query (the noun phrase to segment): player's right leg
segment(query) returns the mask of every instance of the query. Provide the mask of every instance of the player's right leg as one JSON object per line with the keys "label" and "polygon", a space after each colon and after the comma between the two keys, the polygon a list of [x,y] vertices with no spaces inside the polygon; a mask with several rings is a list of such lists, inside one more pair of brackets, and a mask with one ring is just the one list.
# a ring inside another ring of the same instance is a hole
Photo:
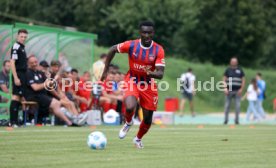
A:
{"label": "player's right leg", "polygon": [[126,108],[125,117],[126,122],[125,123],[121,129],[119,133],[119,138],[122,139],[127,135],[127,133],[132,125],[133,125],[132,116],[133,118],[134,113],[137,103],[137,98],[134,96],[127,96],[125,99],[125,104]]}

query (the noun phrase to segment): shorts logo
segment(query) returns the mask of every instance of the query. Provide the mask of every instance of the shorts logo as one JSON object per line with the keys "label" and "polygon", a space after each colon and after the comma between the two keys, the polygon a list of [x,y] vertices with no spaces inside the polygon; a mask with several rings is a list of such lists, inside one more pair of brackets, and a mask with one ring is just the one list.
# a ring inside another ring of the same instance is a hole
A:
{"label": "shorts logo", "polygon": [[164,64],[165,64],[165,59],[163,59],[165,58],[161,59],[161,63]]}

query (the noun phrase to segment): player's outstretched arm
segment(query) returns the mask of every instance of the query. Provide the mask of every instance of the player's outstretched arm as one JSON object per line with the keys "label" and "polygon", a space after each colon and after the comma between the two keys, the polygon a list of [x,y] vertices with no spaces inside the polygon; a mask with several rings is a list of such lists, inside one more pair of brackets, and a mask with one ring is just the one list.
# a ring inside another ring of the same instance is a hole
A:
{"label": "player's outstretched arm", "polygon": [[105,79],[108,71],[109,66],[117,51],[117,45],[112,46],[109,50],[108,55],[107,53],[107,58],[105,64],[104,70],[102,75],[100,79],[102,81]]}
{"label": "player's outstretched arm", "polygon": [[147,71],[147,75],[152,78],[158,79],[162,79],[164,74],[165,67],[163,66],[156,66],[156,70],[154,71]]}

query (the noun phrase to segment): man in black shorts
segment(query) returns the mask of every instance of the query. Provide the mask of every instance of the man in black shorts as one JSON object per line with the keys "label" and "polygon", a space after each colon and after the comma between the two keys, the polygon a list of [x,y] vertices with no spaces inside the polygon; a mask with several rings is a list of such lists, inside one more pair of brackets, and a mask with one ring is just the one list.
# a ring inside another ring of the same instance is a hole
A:
{"label": "man in black shorts", "polygon": [[[28,58],[28,62],[29,68],[26,73],[26,99],[29,101],[34,101],[38,103],[39,107],[39,113],[46,113],[51,109],[54,115],[58,117],[62,120],[69,126],[73,125],[72,121],[69,120],[65,115],[65,114],[60,111],[61,104],[58,100],[47,95],[47,91],[46,88],[51,89],[53,89],[48,87],[55,87],[55,83],[54,82],[50,80],[46,80],[46,76],[43,72],[38,70],[38,62],[37,58],[33,55],[32,55]],[[38,114],[42,116],[44,115],[42,114]]]}
{"label": "man in black shorts", "polygon": [[24,29],[19,29],[18,32],[16,41],[12,47],[11,52],[11,61],[10,59],[11,66],[12,76],[13,74],[12,83],[12,100],[10,106],[10,125],[14,127],[18,127],[18,112],[21,100],[24,95],[25,79],[25,75],[27,68],[27,57],[24,44],[27,38],[28,32]]}

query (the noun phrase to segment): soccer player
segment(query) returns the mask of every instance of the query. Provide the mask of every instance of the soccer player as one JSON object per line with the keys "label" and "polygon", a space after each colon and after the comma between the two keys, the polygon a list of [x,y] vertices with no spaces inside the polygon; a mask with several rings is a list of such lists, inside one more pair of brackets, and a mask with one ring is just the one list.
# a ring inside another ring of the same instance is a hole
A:
{"label": "soccer player", "polygon": [[12,47],[11,52],[11,59],[10,61],[11,65],[11,69],[13,77],[12,84],[12,100],[10,106],[10,122],[11,126],[16,127],[18,127],[18,112],[21,100],[24,95],[25,78],[25,74],[27,69],[27,57],[24,44],[27,38],[28,32],[24,29],[19,29],[18,32],[17,36],[17,40]]}
{"label": "soccer player", "polygon": [[129,70],[125,78],[126,87],[125,91],[124,102],[126,107],[126,111],[125,116],[126,121],[123,127],[119,133],[119,138],[123,139],[126,135],[130,128],[133,124],[132,117],[136,107],[138,100],[143,110],[143,121],[141,122],[139,130],[136,136],[133,140],[133,142],[137,148],[144,148],[141,140],[143,136],[147,133],[150,128],[152,121],[153,112],[157,110],[158,95],[156,83],[155,83],[153,78],[162,79],[163,77],[165,66],[164,54],[164,50],[162,46],[157,43],[153,41],[154,31],[154,24],[149,21],[143,21],[139,26],[140,39],[132,40],[123,42],[110,48],[108,53],[104,71],[100,81],[104,80],[107,74],[109,65],[116,53],[128,53],[129,61]]}

